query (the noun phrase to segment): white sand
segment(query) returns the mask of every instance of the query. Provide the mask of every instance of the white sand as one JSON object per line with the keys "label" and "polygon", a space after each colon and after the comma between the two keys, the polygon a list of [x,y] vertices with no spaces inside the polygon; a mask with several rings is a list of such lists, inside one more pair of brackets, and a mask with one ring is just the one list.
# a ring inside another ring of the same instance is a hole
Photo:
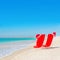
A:
{"label": "white sand", "polygon": [[60,37],[55,37],[57,38],[54,38],[53,42],[50,48],[34,48],[32,47],[36,44],[33,44],[27,48],[26,48],[22,50],[17,51],[12,54],[1,59],[0,60],[60,60]]}

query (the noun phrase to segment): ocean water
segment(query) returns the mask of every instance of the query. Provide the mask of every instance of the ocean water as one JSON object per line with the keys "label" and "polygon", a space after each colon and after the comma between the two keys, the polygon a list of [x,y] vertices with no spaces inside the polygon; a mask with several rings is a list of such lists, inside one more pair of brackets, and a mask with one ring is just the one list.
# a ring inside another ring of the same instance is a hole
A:
{"label": "ocean water", "polygon": [[30,40],[35,40],[35,38],[0,38],[0,43],[10,42],[19,41]]}
{"label": "ocean water", "polygon": [[0,58],[7,56],[18,50],[24,49],[25,48],[29,46],[35,42],[35,38],[0,38]]}

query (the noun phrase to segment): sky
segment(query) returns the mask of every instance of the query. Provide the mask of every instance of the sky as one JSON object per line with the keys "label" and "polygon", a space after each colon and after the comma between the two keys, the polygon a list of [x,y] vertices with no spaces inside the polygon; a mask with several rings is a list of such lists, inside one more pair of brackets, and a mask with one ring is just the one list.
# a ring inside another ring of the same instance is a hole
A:
{"label": "sky", "polygon": [[39,33],[39,34],[43,33],[48,34],[49,33],[56,32],[58,36],[59,34],[60,36],[60,1],[58,0],[0,0],[0,37],[20,37],[24,36],[22,37],[29,36],[34,36]]}

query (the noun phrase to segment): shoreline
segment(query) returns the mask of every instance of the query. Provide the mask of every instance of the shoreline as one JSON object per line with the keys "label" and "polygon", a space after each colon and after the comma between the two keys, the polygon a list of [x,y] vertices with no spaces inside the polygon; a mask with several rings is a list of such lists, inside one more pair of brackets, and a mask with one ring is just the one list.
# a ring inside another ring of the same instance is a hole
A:
{"label": "shoreline", "polygon": [[2,58],[6,56],[10,55],[14,52],[18,50],[24,49],[25,48],[29,46],[31,45],[29,44],[31,44],[35,41],[33,40],[27,40],[29,41],[25,40],[27,41],[18,41],[5,43],[1,43],[0,46],[0,58]]}

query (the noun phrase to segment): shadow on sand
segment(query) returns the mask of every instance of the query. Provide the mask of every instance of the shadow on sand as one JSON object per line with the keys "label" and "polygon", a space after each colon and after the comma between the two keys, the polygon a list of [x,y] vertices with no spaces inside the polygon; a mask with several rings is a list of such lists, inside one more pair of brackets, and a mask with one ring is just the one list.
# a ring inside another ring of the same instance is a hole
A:
{"label": "shadow on sand", "polygon": [[60,48],[60,47],[48,47],[44,48],[44,47],[41,49],[55,49]]}

